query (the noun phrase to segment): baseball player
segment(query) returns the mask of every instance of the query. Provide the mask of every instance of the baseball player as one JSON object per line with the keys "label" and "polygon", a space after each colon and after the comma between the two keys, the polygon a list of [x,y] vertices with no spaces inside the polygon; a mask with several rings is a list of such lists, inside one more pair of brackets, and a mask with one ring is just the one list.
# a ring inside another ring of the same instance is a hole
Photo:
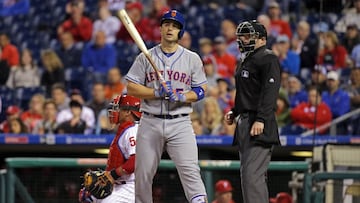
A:
{"label": "baseball player", "polygon": [[233,199],[232,198],[232,193],[233,189],[231,183],[227,180],[220,180],[216,182],[215,187],[215,200],[211,202],[214,203],[235,203]]}
{"label": "baseball player", "polygon": [[195,136],[193,131],[189,114],[192,112],[192,108],[191,103],[203,99],[207,85],[207,81],[203,69],[203,65],[199,56],[195,53],[179,45],[178,40],[183,36],[185,25],[185,21],[183,15],[179,12],[175,10],[171,10],[164,13],[160,21],[161,40],[160,44],[149,50],[151,56],[167,83],[167,87],[162,86],[157,76],[143,53],[137,57],[125,78],[128,80],[127,90],[129,95],[133,95],[142,99],[141,108],[143,115],[140,122],[137,139],[137,147],[136,152],[137,156],[135,174],[136,178],[135,185],[136,203],[148,203],[152,202],[152,183],[164,149],[165,149],[176,166],[187,200],[192,203],[207,202],[206,190],[202,181],[198,164],[198,151]]}
{"label": "baseball player", "polygon": [[135,197],[134,191],[135,183],[134,181],[135,177],[134,173],[135,163],[135,156],[136,136],[138,129],[137,121],[141,118],[141,113],[139,112],[140,104],[140,99],[127,95],[122,95],[114,98],[109,107],[108,112],[109,121],[113,125],[118,125],[118,130],[111,144],[106,169],[114,180],[114,184],[112,193],[104,199],[97,199],[83,188],[79,194],[79,201],[83,203],[87,203],[91,202],[98,203],[135,203]]}

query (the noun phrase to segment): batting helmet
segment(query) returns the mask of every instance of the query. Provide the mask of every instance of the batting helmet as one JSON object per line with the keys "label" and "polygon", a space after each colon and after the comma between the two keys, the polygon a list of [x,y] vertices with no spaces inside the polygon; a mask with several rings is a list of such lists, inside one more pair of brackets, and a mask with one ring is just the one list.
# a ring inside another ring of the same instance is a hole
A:
{"label": "batting helmet", "polygon": [[121,109],[124,110],[130,110],[133,115],[138,120],[141,116],[141,112],[139,111],[140,107],[140,99],[137,98],[129,95],[117,95],[110,104],[108,110],[108,114],[109,120],[111,124],[115,124],[119,123],[119,112]]}
{"label": "batting helmet", "polygon": [[215,190],[217,193],[221,193],[230,192],[233,190],[231,183],[227,180],[220,180],[216,182],[215,186]]}
{"label": "batting helmet", "polygon": [[[239,24],[236,30],[237,40],[239,48],[241,52],[246,52],[253,51],[255,48],[255,40],[263,37],[267,38],[267,33],[265,27],[257,21],[253,20],[254,21],[246,21]],[[249,37],[250,41],[248,43],[244,43],[241,38],[242,36],[247,37]]]}
{"label": "batting helmet", "polygon": [[172,20],[174,21],[180,25],[180,31],[178,35],[179,40],[183,35],[185,31],[185,20],[182,14],[176,10],[172,9],[174,10],[170,10],[164,13],[161,19],[161,24],[160,22],[161,26],[165,20]]}

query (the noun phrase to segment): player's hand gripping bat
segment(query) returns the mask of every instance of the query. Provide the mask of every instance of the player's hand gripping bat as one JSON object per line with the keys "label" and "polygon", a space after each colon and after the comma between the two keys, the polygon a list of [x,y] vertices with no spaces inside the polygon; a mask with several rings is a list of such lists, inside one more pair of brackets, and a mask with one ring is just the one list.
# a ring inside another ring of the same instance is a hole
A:
{"label": "player's hand gripping bat", "polygon": [[[167,85],[165,80],[158,68],[151,57],[149,52],[142,38],[133,23],[125,10],[126,9],[122,9],[118,11],[118,15],[121,21],[124,25],[128,32],[131,36],[134,41],[143,54],[145,55],[152,67],[156,73],[162,86],[164,87],[167,92],[168,88],[168,85]],[[173,93],[176,95],[176,92]]]}

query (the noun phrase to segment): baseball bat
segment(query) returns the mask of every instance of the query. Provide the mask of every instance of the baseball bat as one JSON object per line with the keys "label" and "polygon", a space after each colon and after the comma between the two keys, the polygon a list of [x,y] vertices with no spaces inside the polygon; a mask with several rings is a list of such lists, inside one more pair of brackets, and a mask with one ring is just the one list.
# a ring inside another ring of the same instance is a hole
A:
{"label": "baseball bat", "polygon": [[122,9],[118,11],[118,15],[121,21],[124,25],[128,32],[131,36],[134,41],[143,54],[144,54],[151,65],[153,69],[156,73],[158,77],[160,82],[166,89],[167,92],[168,88],[165,80],[164,78],[156,65],[151,57],[149,52],[143,40],[138,31],[134,25],[132,21],[125,10],[126,9]]}

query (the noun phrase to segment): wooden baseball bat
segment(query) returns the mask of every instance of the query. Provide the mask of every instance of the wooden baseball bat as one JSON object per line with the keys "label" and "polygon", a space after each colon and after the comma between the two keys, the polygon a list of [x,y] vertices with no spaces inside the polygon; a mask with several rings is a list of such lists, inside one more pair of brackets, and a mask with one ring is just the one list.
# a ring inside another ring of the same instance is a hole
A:
{"label": "wooden baseball bat", "polygon": [[166,89],[167,90],[168,88],[165,80],[158,68],[151,57],[149,52],[142,38],[125,10],[126,9],[122,9],[118,11],[118,15],[121,21],[124,25],[128,32],[129,33],[136,44],[141,51],[146,57],[150,63],[152,67],[158,76],[160,82]]}

